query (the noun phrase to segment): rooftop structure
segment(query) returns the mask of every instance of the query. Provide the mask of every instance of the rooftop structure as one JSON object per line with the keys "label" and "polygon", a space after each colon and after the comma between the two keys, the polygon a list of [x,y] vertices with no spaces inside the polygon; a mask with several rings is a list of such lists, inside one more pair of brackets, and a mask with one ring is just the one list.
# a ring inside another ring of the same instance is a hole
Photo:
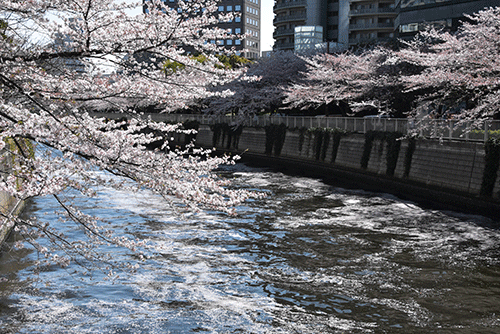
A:
{"label": "rooftop structure", "polygon": [[308,50],[315,49],[318,45],[318,47],[322,44],[323,40],[323,26],[298,26],[300,27],[295,27],[294,38],[295,52],[304,52]]}

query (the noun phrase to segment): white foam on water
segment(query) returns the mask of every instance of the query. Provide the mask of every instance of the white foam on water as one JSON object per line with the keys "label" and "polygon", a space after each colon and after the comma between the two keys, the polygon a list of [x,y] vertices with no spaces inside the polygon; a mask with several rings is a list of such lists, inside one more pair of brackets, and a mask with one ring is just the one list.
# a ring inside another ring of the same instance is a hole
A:
{"label": "white foam on water", "polygon": [[[245,219],[231,218],[209,211],[180,216],[173,213],[161,197],[147,191],[129,192],[103,189],[97,204],[116,226],[126,221],[128,227],[138,224],[140,236],[150,241],[157,249],[153,259],[142,264],[135,274],[112,282],[97,282],[78,286],[78,294],[63,293],[77,283],[63,279],[61,270],[53,268],[41,274],[52,285],[38,286],[39,291],[21,291],[15,296],[19,322],[14,323],[19,332],[69,333],[75,330],[80,333],[175,333],[190,332],[225,333],[367,333],[388,332],[387,328],[432,329],[434,313],[421,301],[444,301],[448,293],[454,293],[455,285],[445,285],[447,280],[457,279],[454,271],[463,276],[475,274],[474,267],[482,261],[497,267],[499,262],[499,232],[480,225],[478,217],[458,216],[421,208],[414,203],[401,201],[389,195],[329,188],[321,181],[260,171],[255,173],[246,171],[234,173],[242,186],[267,187],[271,196],[261,201],[257,200],[238,209]],[[498,323],[487,317],[475,322],[498,327]],[[390,319],[396,313],[397,320]]]}

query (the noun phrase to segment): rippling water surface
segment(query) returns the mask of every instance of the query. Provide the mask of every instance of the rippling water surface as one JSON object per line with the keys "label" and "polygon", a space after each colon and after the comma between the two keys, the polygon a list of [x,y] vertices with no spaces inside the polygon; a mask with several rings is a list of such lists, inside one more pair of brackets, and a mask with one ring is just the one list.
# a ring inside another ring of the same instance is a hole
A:
{"label": "rippling water surface", "polygon": [[[37,253],[22,250],[1,254],[0,275],[11,278],[10,283],[0,283],[0,333],[500,333],[500,234],[486,218],[426,209],[389,195],[337,188],[315,179],[286,175],[268,170],[251,168],[241,164],[227,169],[222,173],[234,180],[235,186],[266,191],[268,198],[249,202],[238,208],[238,217],[230,218],[217,212],[205,212],[180,218],[165,208],[161,199],[149,193],[119,193],[101,189],[99,199],[82,199],[89,212],[105,217],[111,225],[127,228],[128,233],[151,241],[161,248],[161,252],[134,275],[112,282],[103,280],[98,273],[82,282],[72,267],[65,269],[53,266],[36,275],[32,272]],[[57,206],[51,199],[39,198],[30,205],[28,213],[50,218]],[[115,254],[125,258],[129,256],[124,252]]]}

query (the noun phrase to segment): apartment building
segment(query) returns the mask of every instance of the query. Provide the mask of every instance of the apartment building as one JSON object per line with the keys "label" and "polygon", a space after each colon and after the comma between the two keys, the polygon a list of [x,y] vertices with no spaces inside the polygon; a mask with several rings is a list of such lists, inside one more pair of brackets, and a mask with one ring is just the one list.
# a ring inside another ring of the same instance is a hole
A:
{"label": "apartment building", "polygon": [[349,45],[361,44],[375,42],[386,42],[395,37],[395,21],[397,14],[395,8],[395,4],[394,0],[350,0],[349,23]]}
{"label": "apartment building", "polygon": [[500,0],[276,0],[274,7],[275,18],[273,23],[275,28],[273,36],[275,40],[274,50],[294,50],[294,28],[301,26],[321,26],[323,31],[323,42],[334,42],[345,48],[360,44],[388,42],[396,38],[410,38],[430,23],[454,31],[465,18],[464,14],[471,14],[485,8],[490,7],[500,6]]}
{"label": "apartment building", "polygon": [[461,21],[466,20],[465,14],[471,14],[486,8],[500,6],[500,0],[396,0],[396,7],[398,15],[395,21],[396,32],[399,38],[408,39],[416,35],[420,30],[424,29],[429,25],[431,25],[451,31],[456,31],[459,26]]}
{"label": "apartment building", "polygon": [[[273,49],[276,50],[294,50],[294,32],[295,27],[313,25],[307,19],[307,10],[308,2],[319,2],[319,0],[276,0],[273,9],[275,16],[273,23],[275,29],[273,35],[275,41]],[[308,13],[312,13],[310,9]]]}
{"label": "apartment building", "polygon": [[273,8],[275,15],[274,23],[275,29],[273,36],[275,40],[274,50],[294,50],[294,28],[301,26],[323,26],[323,41],[337,43],[346,47],[355,44],[394,37],[394,22],[396,15],[394,0],[277,0]]}
{"label": "apartment building", "polygon": [[[226,29],[232,34],[245,35],[241,38],[234,38],[222,40],[211,40],[206,43],[216,43],[229,50],[234,48],[239,55],[243,56],[250,59],[257,59],[260,55],[260,16],[261,18],[260,0],[222,0],[218,2],[218,13],[235,13],[235,18],[230,22],[219,22],[219,27]],[[168,7],[178,11],[177,0],[162,0]],[[142,0],[145,3],[150,0]],[[147,12],[146,7],[143,11]]]}

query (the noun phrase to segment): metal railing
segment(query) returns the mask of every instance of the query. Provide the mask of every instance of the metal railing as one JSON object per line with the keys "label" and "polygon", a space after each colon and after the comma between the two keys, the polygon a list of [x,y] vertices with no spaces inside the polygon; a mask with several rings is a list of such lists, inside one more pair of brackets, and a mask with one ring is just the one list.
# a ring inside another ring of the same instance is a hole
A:
{"label": "metal railing", "polygon": [[375,42],[388,42],[392,39],[388,37],[367,37],[365,38],[350,38],[349,40],[349,44],[372,43]]}
{"label": "metal railing", "polygon": [[295,1],[286,1],[278,3],[275,3],[274,7],[273,8],[274,11],[288,8],[301,7],[306,7],[307,5],[307,1],[303,0],[297,0]]}
{"label": "metal railing", "polygon": [[396,8],[384,7],[381,7],[377,8],[370,8],[358,9],[354,9],[350,10],[349,15],[356,15],[375,14],[388,13],[392,13],[396,14],[395,9]]}
{"label": "metal railing", "polygon": [[394,28],[394,23],[379,22],[377,23],[370,23],[350,24],[348,29],[353,30],[360,30],[371,29]]}
{"label": "metal railing", "polygon": [[278,17],[278,16],[275,17],[273,22],[276,23],[292,21],[302,21],[307,19],[305,12],[304,14],[289,15],[281,16]]}
{"label": "metal railing", "polygon": [[289,35],[294,35],[294,29],[278,29],[274,31],[273,36],[273,37],[277,37]]}
{"label": "metal railing", "polygon": [[[149,117],[154,121],[181,123],[185,121],[197,121],[201,124],[208,125],[223,123],[253,127],[263,127],[273,124],[284,124],[289,128],[325,128],[336,129],[348,132],[364,134],[369,131],[399,132],[405,135],[413,134],[426,138],[433,138],[447,140],[474,141],[485,142],[494,131],[500,133],[500,121],[485,121],[480,128],[472,129],[472,122],[461,122],[457,120],[431,119],[420,120],[396,118],[366,117],[361,118],[349,117],[332,117],[318,116],[314,117],[302,116],[289,116],[269,115],[240,118],[232,116],[193,114],[184,114],[150,113],[143,116]],[[95,116],[117,118],[124,114],[95,114]]]}
{"label": "metal railing", "polygon": [[296,45],[292,42],[293,43],[275,43],[275,45],[274,46],[276,50],[293,50],[295,46]]}

